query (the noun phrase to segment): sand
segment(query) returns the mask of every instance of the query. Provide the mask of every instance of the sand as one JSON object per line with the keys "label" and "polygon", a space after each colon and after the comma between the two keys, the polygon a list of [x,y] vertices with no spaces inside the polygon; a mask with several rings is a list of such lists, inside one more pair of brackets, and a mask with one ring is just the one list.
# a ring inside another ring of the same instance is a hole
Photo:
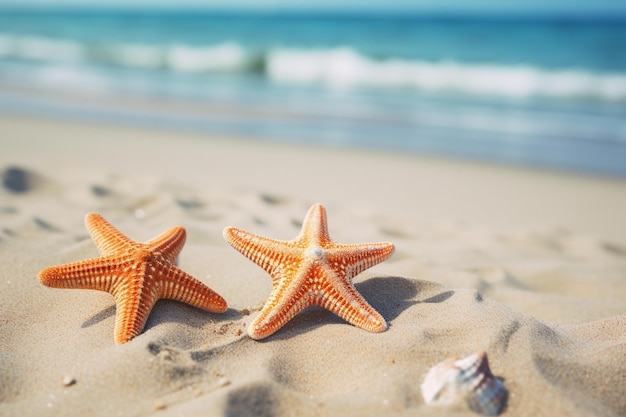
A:
{"label": "sand", "polygon": [[[486,350],[494,374],[503,380],[509,393],[504,416],[617,416],[626,414],[626,181],[622,180],[371,151],[260,142],[256,140],[105,125],[1,116],[0,171],[17,166],[25,172],[24,191],[11,190],[19,181],[0,188],[0,416],[114,416],[118,415],[167,416],[318,416],[388,416],[475,415],[463,402],[445,407],[425,406],[419,387],[427,370],[444,359]],[[276,239],[294,238],[311,203],[325,204],[331,237],[341,243],[391,241],[397,246],[392,258],[354,278],[356,287],[391,325],[385,333],[373,334],[353,327],[320,307],[305,310],[273,336],[259,342],[246,337],[245,329],[268,297],[272,285],[266,273],[226,244],[221,235],[224,226],[235,226]],[[177,264],[228,300],[228,312],[214,315],[174,301],[158,301],[142,334],[120,347],[113,342],[114,302],[109,294],[95,291],[50,289],[40,284],[35,275],[44,267],[99,255],[82,222],[87,211],[97,211],[134,240],[146,241],[174,225],[184,226],[189,234]]]}

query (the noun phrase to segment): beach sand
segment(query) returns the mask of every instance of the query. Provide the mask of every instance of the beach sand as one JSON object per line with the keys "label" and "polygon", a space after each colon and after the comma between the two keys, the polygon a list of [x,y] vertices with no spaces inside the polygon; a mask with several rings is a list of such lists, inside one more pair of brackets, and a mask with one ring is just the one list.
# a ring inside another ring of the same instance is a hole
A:
{"label": "beach sand", "polygon": [[[626,180],[614,179],[373,151],[274,143],[132,127],[1,116],[0,169],[20,168],[25,176],[0,188],[0,415],[7,416],[203,416],[207,415],[244,416],[388,416],[475,415],[463,402],[439,408],[425,405],[419,388],[427,371],[441,360],[486,350],[493,374],[502,379],[509,394],[503,416],[625,416],[626,412]],[[248,338],[245,329],[270,294],[270,276],[230,247],[222,238],[223,227],[234,226],[276,239],[294,239],[311,203],[326,206],[330,236],[338,243],[393,242],[397,250],[391,258],[355,277],[356,288],[389,323],[388,331],[375,334],[353,327],[322,308],[308,308],[275,334],[259,342]],[[131,238],[143,242],[178,224],[187,228],[187,241],[177,265],[226,298],[230,308],[223,314],[208,313],[174,301],[162,300],[155,305],[143,333],[125,345],[114,345],[114,299],[105,292],[46,288],[35,278],[46,267],[99,255],[84,226],[84,215],[96,211]]]}

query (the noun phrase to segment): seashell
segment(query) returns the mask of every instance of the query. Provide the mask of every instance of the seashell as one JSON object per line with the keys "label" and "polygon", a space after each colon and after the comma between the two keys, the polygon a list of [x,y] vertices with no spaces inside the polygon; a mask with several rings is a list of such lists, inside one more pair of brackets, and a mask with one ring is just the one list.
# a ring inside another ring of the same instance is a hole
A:
{"label": "seashell", "polygon": [[448,359],[436,365],[428,371],[421,386],[422,394],[427,405],[448,405],[464,399],[471,410],[484,415],[493,416],[498,415],[504,407],[508,393],[501,380],[495,377],[490,370],[486,353],[483,351],[460,359],[457,357]]}

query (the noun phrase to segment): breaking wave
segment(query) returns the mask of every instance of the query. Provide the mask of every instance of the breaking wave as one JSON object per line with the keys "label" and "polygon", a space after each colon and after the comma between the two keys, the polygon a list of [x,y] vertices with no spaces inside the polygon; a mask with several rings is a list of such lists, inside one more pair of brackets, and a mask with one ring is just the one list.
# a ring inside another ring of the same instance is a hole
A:
{"label": "breaking wave", "polygon": [[0,59],[8,59],[53,65],[84,65],[100,67],[114,66],[132,69],[169,71],[179,73],[260,73],[273,83],[323,86],[332,89],[377,88],[397,88],[431,92],[444,92],[517,98],[548,97],[566,99],[592,99],[606,101],[626,101],[626,73],[602,73],[581,69],[547,69],[524,65],[470,64],[450,61],[432,62],[416,59],[376,59],[347,47],[317,50],[277,48],[263,51],[253,50],[234,42],[202,46],[182,44],[82,43],[72,40],[8,34],[0,34]]}
{"label": "breaking wave", "polygon": [[270,78],[279,82],[309,84],[315,83],[337,88],[370,87],[412,88],[417,90],[433,92],[452,92],[470,94],[503,96],[514,98],[544,97],[567,98],[591,98],[613,101],[626,100],[626,74],[600,74],[579,70],[547,70],[523,66],[472,65],[455,62],[432,62],[400,59],[376,60],[362,55],[348,48],[312,51],[292,50],[278,50],[270,52],[267,61],[267,73]]}
{"label": "breaking wave", "polygon": [[249,67],[249,57],[243,47],[235,43],[229,42],[211,46],[193,46],[181,44],[165,45],[159,45],[124,43],[104,43],[84,44],[71,40],[53,39],[30,36],[21,37],[4,34],[0,34],[0,57],[54,63],[80,63],[106,65],[114,65],[131,68],[154,69],[167,69],[179,72],[244,71]]}

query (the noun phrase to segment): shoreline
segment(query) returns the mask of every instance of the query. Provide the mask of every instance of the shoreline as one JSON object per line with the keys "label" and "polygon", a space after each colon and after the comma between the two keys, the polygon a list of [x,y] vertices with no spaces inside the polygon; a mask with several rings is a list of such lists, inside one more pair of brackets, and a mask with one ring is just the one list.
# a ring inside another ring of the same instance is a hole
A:
{"label": "shoreline", "polygon": [[[214,97],[204,100],[190,98],[152,96],[136,92],[127,93],[48,90],[41,88],[0,84],[0,113],[19,116],[155,129],[217,137],[239,137],[290,144],[323,145],[331,148],[368,150],[374,152],[394,153],[515,167],[621,179],[626,179],[626,169],[622,161],[626,156],[626,145],[619,133],[623,123],[618,117],[619,107],[597,113],[589,103],[539,101],[497,102],[487,98],[467,103],[461,98],[423,96],[415,108],[406,102],[406,111],[395,111],[391,108],[368,109],[345,97],[334,104],[323,106],[316,102],[285,100],[270,95],[265,101],[253,97],[250,102],[239,96],[222,101]],[[393,94],[386,98],[393,104]]]}

